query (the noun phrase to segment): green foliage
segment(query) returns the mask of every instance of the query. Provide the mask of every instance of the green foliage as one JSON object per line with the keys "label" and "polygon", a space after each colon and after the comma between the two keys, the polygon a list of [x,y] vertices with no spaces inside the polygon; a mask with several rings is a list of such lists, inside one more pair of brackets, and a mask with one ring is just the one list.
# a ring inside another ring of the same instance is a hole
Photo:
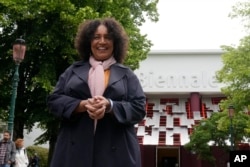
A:
{"label": "green foliage", "polygon": [[37,153],[37,157],[38,155],[40,161],[39,162],[39,167],[47,167],[48,165],[48,154],[49,150],[46,148],[41,147],[37,146],[30,146],[26,148],[27,152],[27,154],[30,160],[34,155],[36,153]]}
{"label": "green foliage", "polygon": [[238,106],[240,110],[249,105],[250,93],[249,85],[250,75],[250,51],[249,53],[250,47],[250,36],[245,36],[241,41],[239,46],[238,47],[228,46],[222,46],[222,48],[225,52],[222,56],[223,65],[222,69],[217,72],[217,78],[219,82],[225,83],[226,86],[222,89],[222,92],[228,97],[232,100],[231,104],[234,104]]}
{"label": "green foliage", "polygon": [[[250,47],[250,36],[248,35],[241,39],[239,46],[222,46],[224,53],[222,56],[223,66],[224,67],[217,72],[217,77],[218,81],[227,85],[221,90],[229,99],[227,103],[230,103],[235,105],[237,111],[242,111],[249,110],[249,106],[250,100],[249,102],[250,92],[249,86],[250,72],[250,51],[249,53]],[[249,31],[250,25],[249,19],[250,13],[250,1],[245,1],[243,2],[237,2],[234,7],[233,5],[232,12],[228,15],[232,18],[241,18],[242,22],[246,29],[246,31]]]}
{"label": "green foliage", "polygon": [[211,143],[215,144],[213,145],[218,145],[218,144],[222,145],[226,144],[223,142],[225,142],[224,137],[225,139],[225,133],[222,131],[218,129],[218,125],[219,119],[222,113],[213,113],[209,119],[203,120],[201,121],[199,125],[198,125],[194,128],[194,132],[190,135],[190,142],[185,145],[185,149],[186,148],[191,151],[196,153],[200,159],[207,160],[211,162],[214,162],[215,158],[212,156],[210,148]]}
{"label": "green foliage", "polygon": [[[200,125],[197,126],[193,132],[190,137],[190,142],[185,145],[186,148],[197,153],[201,159],[205,159],[214,162],[215,158],[212,155],[210,149],[210,145],[218,146],[225,150],[229,150],[229,144],[225,142],[230,140],[230,134],[232,133],[234,149],[238,149],[237,144],[244,141],[249,140],[250,136],[250,117],[249,113],[250,109],[250,36],[245,36],[240,42],[239,46],[221,46],[224,52],[222,56],[223,66],[216,74],[216,77],[218,81],[224,84],[224,86],[221,91],[226,95],[227,99],[223,101],[219,104],[223,112],[217,112],[212,114],[212,116],[208,119],[201,121]],[[245,27],[249,28],[250,2],[241,2],[233,7],[233,13],[229,14],[233,18],[238,17],[247,18],[248,22],[244,22],[246,23]],[[230,119],[228,116],[228,106],[232,104],[234,105],[235,111],[234,115],[232,119],[232,128],[230,131]]]}
{"label": "green foliage", "polygon": [[[211,153],[211,147],[209,146],[217,146],[227,151],[229,150],[230,132],[230,120],[228,116],[227,110],[226,110],[222,112],[214,112],[209,119],[202,120],[199,125],[198,125],[194,128],[194,132],[190,135],[190,142],[185,145],[185,149],[186,148],[191,151],[196,153],[200,159],[207,160],[211,162],[214,162],[215,158]],[[237,144],[238,142],[250,137],[250,133],[247,133],[249,121],[250,121],[250,117],[246,113],[240,112],[236,112],[234,116],[232,121],[233,131],[232,130],[234,141],[235,149],[237,149]]]}
{"label": "green foliage", "polygon": [[232,9],[232,12],[228,15],[232,18],[240,18],[242,22],[246,29],[249,29],[250,27],[249,17],[250,13],[250,1],[248,0],[244,1],[240,1],[235,4]]}
{"label": "green foliage", "polygon": [[[249,119],[250,115],[249,116],[250,107],[249,109],[250,103],[250,86],[249,88],[250,78],[250,36],[246,36],[240,40],[239,46],[222,46],[224,53],[222,56],[223,66],[217,73],[216,76],[219,82],[223,83],[226,85],[222,88],[222,92],[227,96],[227,100],[222,103],[221,104],[224,108],[230,104],[234,105],[236,113],[237,113],[234,117],[234,125],[236,125],[234,128],[236,135],[236,140],[241,141],[243,137],[250,138],[249,128],[250,129]],[[243,20],[242,24],[243,22],[248,31],[250,26],[249,21],[250,10],[249,9],[250,4],[249,0],[244,2],[240,2],[235,5],[232,12],[230,15],[231,18],[235,18],[239,17]]]}

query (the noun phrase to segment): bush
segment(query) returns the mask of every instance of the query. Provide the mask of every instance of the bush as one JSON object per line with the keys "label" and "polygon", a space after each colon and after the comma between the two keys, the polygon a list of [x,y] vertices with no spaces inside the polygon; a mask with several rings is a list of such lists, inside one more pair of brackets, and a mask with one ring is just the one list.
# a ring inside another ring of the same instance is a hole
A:
{"label": "bush", "polygon": [[30,146],[26,148],[27,152],[27,154],[30,160],[35,154],[36,152],[37,154],[37,155],[39,158],[39,167],[47,167],[48,165],[48,154],[49,150],[46,148],[41,147],[37,146]]}

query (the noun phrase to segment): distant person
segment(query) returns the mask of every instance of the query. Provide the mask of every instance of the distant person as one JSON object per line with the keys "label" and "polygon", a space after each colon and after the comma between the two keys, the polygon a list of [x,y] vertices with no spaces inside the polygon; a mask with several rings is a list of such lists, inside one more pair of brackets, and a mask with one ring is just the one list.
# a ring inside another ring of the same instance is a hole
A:
{"label": "distant person", "polygon": [[39,167],[39,158],[37,154],[38,153],[35,153],[32,158],[31,158],[29,167]]}
{"label": "distant person", "polygon": [[48,106],[51,113],[62,120],[56,146],[50,167],[141,167],[140,149],[134,125],[140,122],[146,114],[145,109],[146,98],[138,78],[131,69],[123,64],[124,60],[127,55],[128,43],[128,38],[124,29],[119,22],[112,18],[88,20],[80,25],[76,36],[75,43],[76,48],[82,60],[74,63],[60,76],[54,91],[48,98]]}
{"label": "distant person", "polygon": [[3,135],[3,139],[0,142],[0,167],[10,167],[15,161],[16,147],[14,142],[12,141],[11,140],[11,133],[8,131],[4,131]]}
{"label": "distant person", "polygon": [[29,163],[29,158],[28,160],[27,152],[24,146],[24,140],[20,138],[19,138],[15,141],[16,147],[16,151],[15,162],[13,166],[14,167],[27,167]]}

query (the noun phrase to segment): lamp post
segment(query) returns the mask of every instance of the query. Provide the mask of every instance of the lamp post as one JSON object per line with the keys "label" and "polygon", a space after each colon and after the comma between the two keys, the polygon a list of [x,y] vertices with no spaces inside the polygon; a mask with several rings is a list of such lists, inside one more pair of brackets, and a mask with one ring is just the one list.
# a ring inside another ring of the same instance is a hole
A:
{"label": "lamp post", "polygon": [[17,93],[17,89],[19,80],[19,68],[20,64],[24,58],[26,50],[25,40],[21,39],[16,39],[13,45],[13,59],[15,63],[15,70],[12,82],[12,94],[11,98],[10,109],[8,123],[8,130],[11,134],[11,140],[13,136],[14,119],[15,107]]}
{"label": "lamp post", "polygon": [[232,124],[233,126],[232,122],[234,114],[234,106],[232,105],[231,104],[228,108],[228,115],[230,119],[230,141],[231,145],[230,150],[233,151],[234,149],[234,144],[233,139],[234,141],[233,136],[233,128]]}

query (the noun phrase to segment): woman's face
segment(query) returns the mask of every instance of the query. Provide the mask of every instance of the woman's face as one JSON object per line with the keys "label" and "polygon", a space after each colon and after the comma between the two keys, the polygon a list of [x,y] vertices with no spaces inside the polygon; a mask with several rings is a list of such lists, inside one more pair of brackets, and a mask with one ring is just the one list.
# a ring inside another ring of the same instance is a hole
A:
{"label": "woman's face", "polygon": [[103,25],[99,25],[97,28],[97,29],[91,42],[91,50],[93,55],[96,60],[101,61],[108,59],[112,55],[113,51],[113,40],[108,33],[108,32],[107,28]]}

